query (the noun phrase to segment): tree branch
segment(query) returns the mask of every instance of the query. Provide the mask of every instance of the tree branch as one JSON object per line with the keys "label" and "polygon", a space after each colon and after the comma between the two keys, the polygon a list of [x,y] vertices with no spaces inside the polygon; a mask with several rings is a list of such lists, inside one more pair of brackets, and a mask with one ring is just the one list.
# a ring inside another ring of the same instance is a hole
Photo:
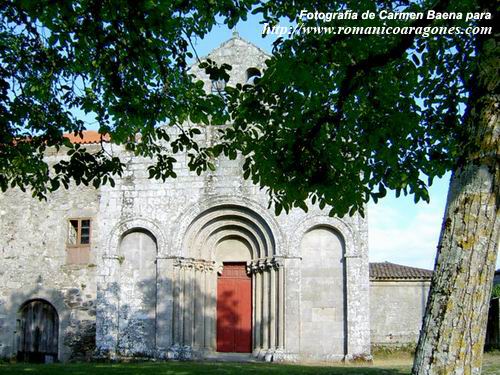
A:
{"label": "tree branch", "polygon": [[[361,82],[360,78],[376,68],[381,67],[389,63],[402,57],[406,50],[412,46],[417,34],[404,34],[399,42],[384,52],[372,55],[353,64],[348,67],[344,78],[340,86],[336,108],[336,112],[334,122],[337,126],[340,122],[343,115],[343,108],[347,99],[352,92],[359,87]],[[448,7],[450,0],[439,0],[429,9],[438,12],[444,11]],[[434,21],[431,19],[423,18],[417,20],[410,25],[410,27],[425,27],[430,25]]]}

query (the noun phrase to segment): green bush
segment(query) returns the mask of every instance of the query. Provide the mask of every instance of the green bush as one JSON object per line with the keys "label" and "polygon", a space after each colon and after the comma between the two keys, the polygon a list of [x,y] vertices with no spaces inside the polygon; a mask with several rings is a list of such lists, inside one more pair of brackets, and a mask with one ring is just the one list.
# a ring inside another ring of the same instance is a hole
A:
{"label": "green bush", "polygon": [[493,286],[491,297],[492,298],[500,297],[500,284],[497,284]]}

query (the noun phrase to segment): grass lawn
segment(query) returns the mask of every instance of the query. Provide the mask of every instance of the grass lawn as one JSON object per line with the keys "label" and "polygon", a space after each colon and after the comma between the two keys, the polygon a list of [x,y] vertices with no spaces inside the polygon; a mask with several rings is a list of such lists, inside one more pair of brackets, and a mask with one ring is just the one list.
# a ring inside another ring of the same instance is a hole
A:
{"label": "grass lawn", "polygon": [[[389,356],[377,359],[370,365],[351,364],[347,365],[338,364],[334,365],[304,364],[292,364],[244,363],[184,362],[130,363],[112,364],[90,363],[57,364],[47,365],[13,364],[0,363],[0,374],[4,375],[19,374],[74,375],[96,374],[101,375],[130,375],[134,374],[157,375],[186,375],[199,374],[214,375],[235,374],[239,375],[254,374],[288,375],[303,374],[334,374],[363,374],[367,375],[376,374],[397,375],[410,374],[411,364],[411,356]],[[500,352],[490,354],[486,354],[484,359],[483,374],[487,375],[500,374]]]}

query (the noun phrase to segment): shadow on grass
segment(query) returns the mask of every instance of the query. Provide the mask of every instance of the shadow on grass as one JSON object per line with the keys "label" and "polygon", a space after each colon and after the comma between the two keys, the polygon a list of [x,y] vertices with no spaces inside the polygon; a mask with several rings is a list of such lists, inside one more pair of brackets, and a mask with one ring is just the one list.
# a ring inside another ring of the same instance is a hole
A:
{"label": "shadow on grass", "polygon": [[[299,374],[304,375],[324,375],[328,374],[335,375],[373,375],[377,374],[388,375],[409,375],[411,371],[411,363],[409,362],[395,364],[387,363],[371,365],[346,365],[338,364],[330,366],[253,363],[226,363],[204,362],[161,362],[154,363],[150,362],[144,363],[122,363],[118,364],[98,363],[79,363],[46,365],[40,364],[12,364],[0,363],[0,374],[4,375],[21,374],[64,375],[85,375],[89,374],[104,375],[193,375],[201,374],[206,375],[229,375],[233,374],[242,375],[250,374],[293,375]],[[487,375],[500,374],[500,355],[485,354],[482,374]]]}
{"label": "shadow on grass", "polygon": [[[235,374],[239,375],[254,374],[289,375],[324,375],[328,374],[335,375],[373,375],[377,374],[388,375],[409,375],[411,371],[411,361],[407,360],[391,363],[389,359],[372,365],[358,365],[354,364],[348,365],[337,364],[329,366],[256,363],[227,363],[205,362],[163,362],[121,363],[117,364],[101,363],[79,363],[46,365],[40,364],[14,364],[0,363],[0,374],[4,375],[21,374],[64,375],[85,375],[89,374],[104,375],[193,375],[201,374],[206,375],[228,375]],[[485,354],[482,374],[487,375],[500,374],[500,352]]]}
{"label": "shadow on grass", "polygon": [[322,366],[304,365],[294,365],[255,363],[245,363],[183,362],[170,362],[166,363],[139,363],[117,364],[95,364],[85,363],[42,365],[18,364],[0,364],[0,372],[4,375],[18,374],[83,375],[90,374],[105,375],[135,375],[139,374],[150,375],[171,375],[175,374],[184,375],[192,375],[199,374],[208,375],[235,374],[239,375],[252,374],[273,374],[277,375],[284,374],[288,375],[303,374],[334,374],[348,374],[373,375],[377,374],[394,375],[410,374],[410,368],[401,366],[390,368],[385,368],[367,365],[363,366],[349,365]]}

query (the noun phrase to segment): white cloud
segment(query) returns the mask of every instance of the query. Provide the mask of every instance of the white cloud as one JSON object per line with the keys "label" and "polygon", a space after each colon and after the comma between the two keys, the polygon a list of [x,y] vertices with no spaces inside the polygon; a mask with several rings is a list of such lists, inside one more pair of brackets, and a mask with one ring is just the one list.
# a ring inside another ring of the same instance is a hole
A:
{"label": "white cloud", "polygon": [[386,261],[429,269],[433,268],[436,251],[444,210],[442,202],[435,202],[428,205],[420,204],[416,206],[412,203],[402,204],[395,204],[390,198],[387,202],[383,201],[376,205],[369,205],[369,239],[370,261]]}
{"label": "white cloud", "polygon": [[[415,205],[410,198],[395,198],[389,197],[376,204],[370,203],[368,207],[369,242],[369,257],[371,262],[380,262],[385,261],[428,269],[433,269],[445,206],[446,194],[435,194],[429,205],[424,203]],[[500,257],[497,258],[496,269],[500,268]]]}

